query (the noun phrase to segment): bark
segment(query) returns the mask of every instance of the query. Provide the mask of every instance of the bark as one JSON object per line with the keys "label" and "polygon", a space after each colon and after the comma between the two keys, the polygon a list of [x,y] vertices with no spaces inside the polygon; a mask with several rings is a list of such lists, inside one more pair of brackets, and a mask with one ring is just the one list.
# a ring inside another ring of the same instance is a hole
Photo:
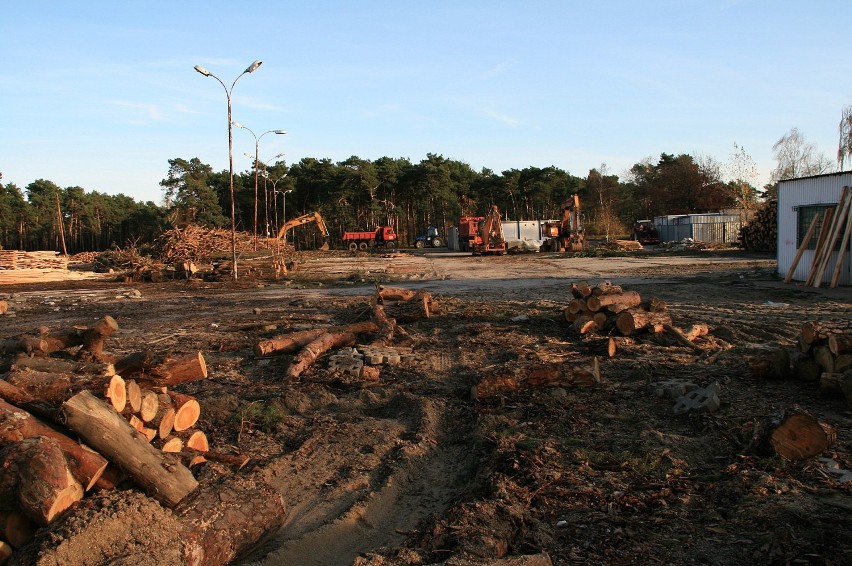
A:
{"label": "bark", "polygon": [[615,357],[618,349],[616,340],[612,337],[606,337],[608,338],[593,339],[585,340],[582,344],[583,350],[586,355],[595,356]]}
{"label": "bark", "polygon": [[117,375],[108,376],[96,375],[59,374],[38,371],[27,368],[11,370],[5,377],[6,381],[32,397],[51,403],[60,404],[78,392],[84,390],[90,390],[97,391],[99,395],[109,397],[112,404],[118,413],[123,411],[126,403],[126,396],[123,378]]}
{"label": "bark", "polygon": [[382,304],[375,304],[372,308],[372,317],[378,326],[377,335],[370,345],[376,347],[388,346],[392,343],[397,321],[388,317]]}
{"label": "bark", "polygon": [[606,306],[616,304],[635,306],[641,304],[641,298],[638,292],[634,291],[626,291],[628,292],[599,295],[595,296],[594,294],[586,299],[586,304],[589,310],[595,312]]}
{"label": "bark", "polygon": [[54,421],[58,411],[58,404],[52,404],[36,398],[28,394],[19,388],[0,378],[0,399],[4,400],[10,404],[25,410],[30,413],[46,419],[49,421]]}
{"label": "bark", "polygon": [[740,369],[746,376],[758,379],[781,380],[789,377],[791,372],[791,361],[789,352],[784,348],[775,344],[751,344],[753,345],[742,346],[719,352],[714,356],[714,360],[721,365]]}
{"label": "bark", "polygon": [[340,332],[336,333],[326,332],[305,346],[293,359],[287,370],[285,377],[290,381],[297,381],[300,375],[322,355],[330,350],[354,345],[356,341],[355,334],[347,332]]}
{"label": "bark", "polygon": [[831,373],[835,371],[834,366],[835,356],[831,352],[827,344],[820,344],[813,349],[812,355],[814,360],[820,367],[823,372]]}
{"label": "bark", "polygon": [[152,497],[172,508],[197,487],[197,482],[190,471],[177,460],[168,458],[153,447],[119,415],[89,392],[83,391],[62,404],[60,417],[64,424],[114,463],[122,467],[137,484]]}
{"label": "bark", "polygon": [[416,296],[417,292],[410,290],[396,287],[378,286],[377,291],[377,296],[386,301],[406,301],[410,300]]}
{"label": "bark", "polygon": [[704,350],[700,347],[691,341],[700,336],[706,335],[709,329],[706,325],[694,325],[687,331],[683,331],[671,324],[664,324],[664,329],[677,340],[678,343],[696,351],[703,354]]}
{"label": "bark", "polygon": [[21,356],[12,361],[9,368],[10,371],[27,368],[32,370],[57,374],[79,374],[97,376],[111,377],[116,373],[114,367],[111,363],[95,362],[83,362],[58,358],[44,357],[27,357]]}
{"label": "bark", "polygon": [[204,566],[223,566],[232,562],[239,556],[256,545],[268,535],[278,530],[286,518],[285,508],[282,496],[268,486],[249,477],[232,476],[228,482],[199,490],[185,501],[175,510],[182,522],[188,524],[191,535],[189,540],[194,548],[187,562]]}
{"label": "bark", "polygon": [[820,391],[825,394],[845,397],[850,402],[852,402],[852,370],[841,373],[831,373],[823,372],[820,376]]}
{"label": "bark", "polygon": [[0,354],[5,356],[14,354],[23,353],[29,355],[36,353],[43,353],[48,346],[47,341],[40,336],[24,335],[0,340]]}
{"label": "bark", "polygon": [[26,516],[40,526],[46,526],[58,515],[83,497],[84,489],[70,471],[69,466],[57,441],[45,436],[36,436],[22,440],[7,447],[4,451],[0,468],[0,475],[4,476],[0,483],[4,486],[14,485],[14,493],[0,493],[6,501],[14,499]]}
{"label": "bark", "polygon": [[19,548],[31,540],[37,527],[32,520],[19,510],[13,510],[0,512],[0,540],[6,541],[15,548]]}
{"label": "bark", "polygon": [[105,339],[118,330],[118,324],[111,316],[105,316],[93,326],[89,328],[83,327],[73,327],[46,332],[43,336],[47,343],[42,352],[46,354],[74,347],[82,346],[80,354],[84,353],[91,359],[100,361],[103,353],[102,351]]}
{"label": "bark", "polygon": [[141,384],[149,387],[158,386],[172,386],[188,382],[206,379],[208,375],[205,359],[201,352],[180,356],[176,356],[169,353],[159,354],[149,351],[143,351],[131,354],[115,362],[115,371],[122,376],[132,376]]}
{"label": "bark", "polygon": [[584,298],[590,296],[592,293],[592,289],[587,282],[580,282],[576,283],[572,283],[570,286],[570,291],[575,298]]}
{"label": "bark", "polygon": [[477,385],[473,386],[471,393],[473,398],[478,400],[512,393],[524,389],[536,387],[549,386],[589,385],[601,382],[598,358],[592,358],[580,361],[522,366],[509,369],[484,377]]}
{"label": "bark", "polygon": [[664,313],[645,311],[645,310],[634,308],[621,313],[616,317],[615,324],[616,329],[623,335],[628,336],[648,328],[653,328],[655,332],[658,326],[661,330],[664,324],[671,324],[671,317]]}
{"label": "bark", "polygon": [[430,318],[433,310],[433,300],[431,295],[428,291],[422,290],[418,290],[411,299],[394,303],[386,303],[385,306],[388,316],[395,319],[397,322],[408,323]]}
{"label": "bark", "polygon": [[55,440],[64,454],[73,475],[83,486],[87,490],[91,489],[103,472],[108,463],[104,457],[37,419],[27,412],[0,399],[0,445],[6,445],[37,436],[44,436]]}
{"label": "bark", "polygon": [[378,332],[379,326],[374,322],[370,321],[341,326],[333,326],[320,329],[314,329],[295,332],[285,335],[278,336],[271,339],[258,342],[254,348],[255,355],[260,357],[278,354],[294,353],[312,342],[325,333],[343,333],[360,334]]}

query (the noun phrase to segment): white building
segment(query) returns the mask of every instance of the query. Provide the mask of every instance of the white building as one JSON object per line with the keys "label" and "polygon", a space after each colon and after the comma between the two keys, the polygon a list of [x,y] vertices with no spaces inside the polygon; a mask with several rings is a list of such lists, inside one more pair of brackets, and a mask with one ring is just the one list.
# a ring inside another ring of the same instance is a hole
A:
{"label": "white building", "polygon": [[[816,228],[793,273],[793,279],[799,281],[807,281],[814,258],[814,252],[824,213],[828,207],[836,210],[843,186],[852,187],[852,172],[846,172],[779,181],[778,186],[777,267],[779,275],[786,276],[796,256],[803,239],[815,216],[819,217]],[[846,250],[841,267],[839,285],[852,285],[852,254],[848,251],[851,244],[847,243]],[[822,280],[823,286],[830,282],[840,253],[839,241],[830,258]],[[844,235],[841,230],[839,240]]]}

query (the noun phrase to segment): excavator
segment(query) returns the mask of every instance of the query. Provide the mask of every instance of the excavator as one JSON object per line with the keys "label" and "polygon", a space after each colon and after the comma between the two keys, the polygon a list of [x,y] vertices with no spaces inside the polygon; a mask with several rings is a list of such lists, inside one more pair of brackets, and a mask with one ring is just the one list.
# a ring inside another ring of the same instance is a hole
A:
{"label": "excavator", "polygon": [[493,204],[491,210],[480,222],[479,220],[477,233],[470,243],[473,255],[481,255],[488,254],[501,255],[505,254],[507,247],[503,232],[501,215],[497,206]]}
{"label": "excavator", "polygon": [[318,249],[325,250],[329,250],[329,244],[328,242],[329,234],[327,226],[322,216],[317,212],[312,212],[292,219],[286,222],[281,228],[278,234],[278,240],[283,239],[286,243],[286,233],[292,228],[313,222],[316,223],[317,228],[323,237],[323,245]]}
{"label": "excavator", "polygon": [[545,222],[542,226],[544,243],[542,248],[547,251],[583,251],[586,246],[584,231],[580,217],[580,203],[578,194],[574,194],[561,206],[562,217],[560,221],[554,222]]}

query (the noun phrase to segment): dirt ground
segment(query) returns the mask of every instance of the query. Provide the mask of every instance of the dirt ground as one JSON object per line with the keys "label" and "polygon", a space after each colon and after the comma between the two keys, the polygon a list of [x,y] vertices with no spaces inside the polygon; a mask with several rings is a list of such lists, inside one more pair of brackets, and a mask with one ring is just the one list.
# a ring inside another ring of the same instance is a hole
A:
{"label": "dirt ground", "polygon": [[[8,297],[10,313],[0,318],[0,338],[42,327],[86,326],[109,314],[121,326],[105,346],[115,356],[145,349],[177,353],[203,352],[211,375],[178,390],[198,397],[202,407],[200,427],[210,437],[211,449],[250,455],[253,462],[240,472],[210,463],[193,469],[203,483],[239,475],[279,492],[287,505],[281,528],[234,562],[241,565],[360,566],[448,564],[512,564],[507,558],[533,555],[556,564],[852,564],[852,473],[852,413],[843,397],[823,395],[815,383],[755,380],[740,365],[720,363],[714,353],[734,345],[777,344],[793,350],[803,321],[850,319],[852,288],[817,289],[781,283],[773,258],[741,252],[645,253],[622,257],[584,258],[539,253],[484,257],[436,251],[382,255],[335,252],[300,252],[286,281],[261,278],[247,265],[239,281],[210,283],[199,280],[123,285],[104,275],[22,283],[0,274],[0,298]],[[586,360],[588,341],[573,334],[562,316],[572,282],[606,280],[665,302],[675,325],[708,324],[712,333],[696,341],[700,351],[645,335],[601,362],[601,384],[530,388],[483,402],[472,399],[471,388],[485,374],[529,362]],[[179,561],[173,514],[131,486],[90,495],[16,555],[36,564],[158,564]],[[406,354],[397,365],[381,365],[379,382],[361,383],[331,371],[322,357],[295,384],[282,379],[292,355],[256,358],[252,350],[257,341],[292,331],[367,319],[376,281],[431,292],[439,309],[433,317],[403,326],[399,349]],[[797,406],[836,428],[838,441],[821,457],[793,463],[754,450],[752,439],[760,425],[779,412]],[[719,410],[674,415],[672,400],[655,396],[655,384],[681,378],[703,387],[717,381],[721,388]]]}

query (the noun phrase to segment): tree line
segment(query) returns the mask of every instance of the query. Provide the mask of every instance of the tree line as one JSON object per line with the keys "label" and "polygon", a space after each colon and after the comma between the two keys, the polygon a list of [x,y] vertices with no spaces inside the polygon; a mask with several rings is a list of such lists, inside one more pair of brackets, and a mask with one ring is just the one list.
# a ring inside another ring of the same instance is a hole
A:
{"label": "tree line", "polygon": [[[714,212],[729,208],[753,209],[772,184],[760,190],[751,184],[756,176],[754,164],[742,148],[736,147],[726,165],[707,157],[668,153],[636,163],[621,177],[611,174],[604,163],[581,178],[555,166],[512,169],[497,173],[489,169],[475,170],[464,162],[431,153],[417,163],[407,158],[384,157],[371,161],[354,156],[339,162],[308,157],[289,165],[282,160],[234,175],[236,230],[274,237],[285,220],[316,211],[327,220],[333,244],[345,230],[367,230],[387,223],[395,227],[402,242],[410,242],[427,227],[435,226],[444,233],[463,216],[484,215],[494,203],[508,220],[559,219],[562,206],[574,193],[579,194],[587,233],[609,237],[625,237],[636,220],[667,214]],[[42,178],[21,189],[12,184],[0,185],[0,245],[9,250],[59,249],[63,239],[68,253],[99,251],[114,246],[150,243],[166,229],[192,224],[208,227],[230,227],[230,172],[217,172],[197,158],[169,159],[167,176],[161,181],[163,204],[135,202],[130,196],[87,192],[81,187],[62,188]],[[831,164],[816,154],[795,128],[774,147],[779,164],[773,175],[825,173]],[[287,237],[299,247],[312,247],[317,235],[307,229]]]}

